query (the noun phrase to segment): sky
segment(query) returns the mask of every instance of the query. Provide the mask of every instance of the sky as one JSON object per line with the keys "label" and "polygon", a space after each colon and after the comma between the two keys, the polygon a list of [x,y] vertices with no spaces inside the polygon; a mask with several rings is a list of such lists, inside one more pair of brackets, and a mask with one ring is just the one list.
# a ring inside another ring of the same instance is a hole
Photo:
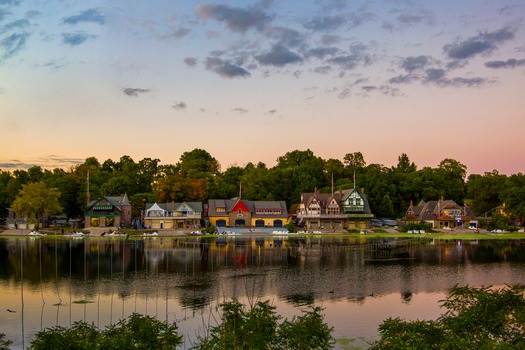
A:
{"label": "sky", "polygon": [[101,162],[127,155],[137,162],[144,158],[158,158],[162,164],[176,164],[183,153],[200,147],[220,161],[223,172],[230,166],[261,162],[272,168],[277,158],[292,150],[312,150],[317,157],[342,160],[347,153],[361,152],[367,164],[394,166],[403,152],[419,167],[435,167],[447,157],[465,164],[469,174],[495,170],[505,174],[525,173],[525,2],[521,0],[445,0],[435,1],[379,0],[364,1],[324,0],[201,1],[123,0],[102,1],[0,0],[0,168],[4,171],[36,165],[46,168],[67,168],[94,156]]}

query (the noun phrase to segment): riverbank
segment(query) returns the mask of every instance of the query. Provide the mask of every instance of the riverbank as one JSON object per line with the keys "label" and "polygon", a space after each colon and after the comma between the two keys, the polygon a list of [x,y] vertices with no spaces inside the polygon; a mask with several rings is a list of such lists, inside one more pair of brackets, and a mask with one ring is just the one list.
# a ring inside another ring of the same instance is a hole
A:
{"label": "riverbank", "polygon": [[[525,233],[521,232],[511,232],[493,233],[486,230],[480,230],[479,234],[467,229],[451,231],[445,230],[436,230],[430,233],[403,233],[391,228],[386,229],[369,230],[365,233],[334,232],[330,230],[325,232],[313,234],[309,233],[279,234],[294,237],[318,237],[323,236],[352,237],[375,238],[419,238],[442,239],[484,240],[525,239]],[[130,238],[137,237],[142,237],[150,234],[155,231],[159,237],[195,237],[190,229],[178,229],[176,230],[165,229],[161,230],[123,230],[121,236],[126,236]],[[8,230],[0,231],[0,236],[27,236],[31,230],[25,229],[12,229]],[[107,228],[106,230],[78,230],[88,234],[87,237],[93,237],[110,236],[102,234],[108,232]],[[61,231],[48,231],[45,230],[41,231],[49,236],[63,236],[74,231],[65,231],[63,235]],[[240,236],[272,236],[272,233],[244,233],[236,235]],[[201,237],[212,237],[217,235],[206,235]]]}

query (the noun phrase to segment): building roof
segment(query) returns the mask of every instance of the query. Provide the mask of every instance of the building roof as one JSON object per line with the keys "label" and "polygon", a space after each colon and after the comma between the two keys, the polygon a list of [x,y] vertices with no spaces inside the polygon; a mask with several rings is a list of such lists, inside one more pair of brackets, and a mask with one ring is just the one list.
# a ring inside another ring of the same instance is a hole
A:
{"label": "building roof", "polygon": [[[223,216],[228,215],[237,204],[241,201],[245,206],[252,214],[253,217],[267,217],[269,216],[279,218],[287,218],[288,214],[286,205],[285,201],[251,201],[243,199],[237,197],[229,200],[221,199],[212,199],[208,200],[208,216]],[[263,209],[281,209],[281,214],[257,214],[255,210],[260,210]],[[217,211],[217,208],[224,208],[224,211]]]}

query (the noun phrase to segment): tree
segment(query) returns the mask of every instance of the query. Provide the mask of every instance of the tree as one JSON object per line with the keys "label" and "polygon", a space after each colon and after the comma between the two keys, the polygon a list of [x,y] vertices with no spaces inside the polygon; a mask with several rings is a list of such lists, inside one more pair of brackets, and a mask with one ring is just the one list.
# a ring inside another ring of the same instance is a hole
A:
{"label": "tree", "polygon": [[177,168],[182,176],[186,178],[206,178],[214,176],[220,171],[220,166],[219,162],[206,151],[202,149],[195,149],[189,152],[185,152],[181,155],[180,160],[177,164]]}
{"label": "tree", "polygon": [[366,165],[363,154],[360,152],[356,152],[352,153],[349,153],[344,156],[343,161],[344,164],[348,170],[348,176],[353,176],[353,172],[354,172],[365,167]]}
{"label": "tree", "polygon": [[384,321],[379,327],[380,339],[372,343],[371,350],[392,349],[513,349],[525,349],[525,307],[524,286],[508,286],[498,289],[487,287],[476,288],[467,286],[463,287],[455,286],[451,290],[441,306],[448,311],[436,320],[428,321],[407,321],[397,318],[390,318]]}
{"label": "tree", "polygon": [[379,212],[382,218],[391,218],[395,215],[394,212],[392,201],[390,199],[389,195],[385,195],[382,200],[379,208]]}
{"label": "tree", "polygon": [[507,181],[506,180],[505,189],[501,192],[500,197],[501,201],[505,204],[505,209],[506,213],[511,215],[511,217],[520,219],[521,222],[525,215],[525,175],[520,173],[510,176]]}
{"label": "tree", "polygon": [[52,214],[59,213],[62,209],[59,202],[60,192],[55,188],[48,188],[45,183],[41,182],[28,184],[23,186],[18,196],[13,203],[13,209],[18,213],[29,219],[34,219],[37,227],[39,223],[43,220],[45,214]]}

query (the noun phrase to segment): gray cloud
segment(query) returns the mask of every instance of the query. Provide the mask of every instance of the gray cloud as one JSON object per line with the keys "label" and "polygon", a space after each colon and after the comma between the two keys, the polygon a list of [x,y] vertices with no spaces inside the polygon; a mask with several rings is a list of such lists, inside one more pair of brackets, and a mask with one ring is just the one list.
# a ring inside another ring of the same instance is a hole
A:
{"label": "gray cloud", "polygon": [[518,60],[516,59],[509,59],[505,61],[490,61],[485,63],[485,66],[489,68],[497,68],[495,69],[502,68],[514,68],[516,67],[525,65],[525,59]]}
{"label": "gray cloud", "polygon": [[286,46],[292,47],[296,47],[300,46],[304,44],[305,39],[303,34],[295,30],[289,28],[281,27],[272,27],[265,30],[265,34],[270,38],[274,39],[280,44]]}
{"label": "gray cloud", "polygon": [[187,108],[187,104],[185,102],[181,101],[182,102],[177,102],[173,105],[172,106],[173,109],[179,110],[183,110]]}
{"label": "gray cloud", "polygon": [[53,169],[58,168],[63,169],[68,168],[75,165],[81,164],[85,161],[84,159],[63,157],[56,155],[51,155],[46,157],[42,157],[35,160],[30,160],[24,161],[16,159],[11,159],[5,162],[0,163],[0,169],[24,169],[26,170],[32,167],[36,166],[40,166],[45,169]]}
{"label": "gray cloud", "polygon": [[196,66],[198,62],[197,58],[193,57],[187,57],[184,59],[184,63],[189,66],[191,67],[195,67]]}
{"label": "gray cloud", "polygon": [[243,68],[239,66],[234,65],[227,61],[219,58],[210,57],[206,59],[205,64],[206,69],[210,70],[210,71],[214,72],[222,77],[228,78],[245,77],[249,77],[251,74]]}
{"label": "gray cloud", "polygon": [[91,38],[95,37],[87,34],[88,33],[82,32],[74,32],[72,33],[64,33],[62,34],[63,42],[68,45],[72,46],[76,46],[81,44],[83,43],[90,38]]}
{"label": "gray cloud", "polygon": [[298,55],[290,51],[285,47],[281,45],[275,45],[269,52],[256,56],[255,58],[260,64],[265,65],[269,65],[281,67],[291,63],[295,63],[302,62],[303,59]]}
{"label": "gray cloud", "polygon": [[105,24],[105,16],[100,10],[96,9],[89,9],[81,12],[80,14],[68,17],[63,18],[63,23],[74,25],[81,23],[97,23],[102,25]]}
{"label": "gray cloud", "polygon": [[407,74],[405,75],[399,75],[390,79],[389,80],[390,83],[395,84],[407,84],[420,80],[420,76],[419,76],[415,74]]}
{"label": "gray cloud", "polygon": [[428,64],[430,59],[426,56],[412,56],[410,57],[406,57],[403,61],[401,65],[401,67],[410,73],[416,70],[425,68]]}
{"label": "gray cloud", "polygon": [[315,31],[333,31],[339,29],[347,23],[347,20],[344,15],[336,15],[332,16],[319,16],[314,18],[308,22],[304,24],[305,28]]}
{"label": "gray cloud", "polygon": [[327,60],[328,63],[337,65],[338,66],[346,70],[350,70],[355,68],[360,62],[362,58],[358,55],[341,55]]}
{"label": "gray cloud", "polygon": [[332,56],[336,55],[339,51],[339,49],[335,47],[319,47],[317,48],[313,48],[307,51],[306,50],[305,57],[308,58],[313,57],[319,59],[323,59],[327,56]]}
{"label": "gray cloud", "polygon": [[125,88],[122,90],[124,94],[128,96],[135,97],[141,94],[146,93],[151,91],[149,89],[135,88]]}
{"label": "gray cloud", "polygon": [[323,45],[327,46],[339,43],[341,40],[342,39],[338,36],[336,35],[326,34],[322,36],[320,41]]}
{"label": "gray cloud", "polygon": [[248,30],[253,28],[262,30],[273,18],[260,9],[254,8],[245,9],[236,7],[231,7],[226,5],[206,4],[200,4],[195,10],[198,16],[204,20],[213,19],[225,23],[230,30],[237,32],[244,33]]}
{"label": "gray cloud", "polygon": [[4,51],[0,57],[0,61],[7,59],[11,57],[24,48],[28,39],[30,35],[29,33],[14,33],[4,38],[0,41],[0,46]]}
{"label": "gray cloud", "polygon": [[332,71],[332,67],[330,66],[320,66],[322,67],[317,67],[312,70],[315,72],[321,74],[327,74]]}
{"label": "gray cloud", "polygon": [[0,21],[3,21],[7,16],[11,14],[11,12],[7,10],[3,9],[0,8]]}
{"label": "gray cloud", "polygon": [[0,34],[11,30],[18,29],[23,29],[29,27],[30,25],[29,21],[28,21],[25,19],[21,19],[6,24],[2,27],[0,27]]}
{"label": "gray cloud", "polygon": [[240,107],[236,107],[238,108],[234,108],[233,111],[234,111],[244,114],[248,112],[248,110],[245,110],[247,109]]}
{"label": "gray cloud", "polygon": [[443,69],[432,68],[427,70],[426,71],[426,81],[428,82],[432,82],[439,81],[445,77],[446,73]]}
{"label": "gray cloud", "polygon": [[443,48],[448,57],[452,59],[467,59],[479,54],[491,52],[497,48],[499,44],[514,38],[514,31],[507,27],[494,31],[481,33],[468,39],[451,44],[445,45]]}
{"label": "gray cloud", "polygon": [[23,1],[19,0],[0,0],[0,5],[8,5],[17,6]]}

